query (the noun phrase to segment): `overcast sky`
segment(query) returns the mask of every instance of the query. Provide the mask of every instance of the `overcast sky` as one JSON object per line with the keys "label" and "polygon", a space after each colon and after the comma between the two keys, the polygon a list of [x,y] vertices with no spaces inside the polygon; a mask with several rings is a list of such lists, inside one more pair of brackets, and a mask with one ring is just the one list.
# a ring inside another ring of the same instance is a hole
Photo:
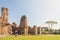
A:
{"label": "overcast sky", "polygon": [[[42,26],[42,27],[45,26],[49,26],[44,23],[48,20],[58,21],[57,22],[59,23],[55,25],[54,24],[53,28],[60,28],[60,0],[0,0],[0,8],[1,9],[2,6],[3,7],[7,7],[8,8],[8,12],[9,16],[8,15],[9,18],[8,19],[9,23],[16,22],[16,24],[20,25],[18,24],[20,24],[20,20],[22,15],[26,15],[27,16],[28,24],[28,25],[33,26],[33,25]],[[0,9],[0,15],[1,14],[1,10]]]}

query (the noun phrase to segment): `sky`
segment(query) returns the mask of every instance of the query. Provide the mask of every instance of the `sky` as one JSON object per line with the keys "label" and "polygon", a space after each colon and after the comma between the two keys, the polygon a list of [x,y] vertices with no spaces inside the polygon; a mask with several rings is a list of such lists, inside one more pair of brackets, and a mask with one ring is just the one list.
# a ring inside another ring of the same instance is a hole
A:
{"label": "sky", "polygon": [[34,27],[32,26],[37,25],[37,27],[40,26],[45,27],[43,26],[47,26],[48,28],[48,26],[45,22],[50,20],[55,21],[59,22],[57,23],[59,24],[56,24],[52,27],[55,29],[59,29],[60,27],[60,0],[0,0],[0,17],[1,15],[1,8],[3,7],[7,7],[8,9],[8,22],[12,24],[14,22],[16,22],[17,26],[18,24],[19,26],[22,15],[26,15],[27,16],[28,24],[29,26]]}

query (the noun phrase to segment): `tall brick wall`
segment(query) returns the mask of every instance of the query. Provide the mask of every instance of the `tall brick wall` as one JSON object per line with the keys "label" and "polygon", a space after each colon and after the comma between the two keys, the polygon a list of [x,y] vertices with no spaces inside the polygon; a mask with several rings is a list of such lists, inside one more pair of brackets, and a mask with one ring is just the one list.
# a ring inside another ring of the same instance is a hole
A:
{"label": "tall brick wall", "polygon": [[3,7],[2,8],[2,14],[3,24],[7,24],[8,22],[8,9]]}

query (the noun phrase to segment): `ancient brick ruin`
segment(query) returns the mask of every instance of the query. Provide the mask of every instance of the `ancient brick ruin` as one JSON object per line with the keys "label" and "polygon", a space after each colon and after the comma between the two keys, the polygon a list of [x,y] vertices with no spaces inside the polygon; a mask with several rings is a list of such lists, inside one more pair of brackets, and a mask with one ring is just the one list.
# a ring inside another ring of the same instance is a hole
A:
{"label": "ancient brick ruin", "polygon": [[27,18],[24,14],[21,18],[21,20],[18,28],[15,22],[11,23],[13,24],[8,23],[8,9],[3,7],[2,8],[1,10],[2,14],[0,18],[0,35],[15,35],[13,34],[23,35],[34,34],[34,35],[41,34],[41,27],[37,27],[35,24],[33,27],[32,29],[29,25],[28,27],[28,24]]}
{"label": "ancient brick ruin", "polygon": [[28,25],[26,16],[24,16],[26,15],[22,16],[19,27],[20,34],[23,34],[27,35],[28,33]]}

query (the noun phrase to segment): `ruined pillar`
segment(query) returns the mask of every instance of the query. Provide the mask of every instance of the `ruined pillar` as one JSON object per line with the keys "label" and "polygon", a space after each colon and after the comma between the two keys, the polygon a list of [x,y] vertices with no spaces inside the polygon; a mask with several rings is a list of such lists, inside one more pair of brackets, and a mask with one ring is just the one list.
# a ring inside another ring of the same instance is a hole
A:
{"label": "ruined pillar", "polygon": [[1,11],[2,9],[2,16],[3,24],[7,24],[8,22],[8,9],[4,7],[2,7]]}
{"label": "ruined pillar", "polygon": [[28,26],[27,19],[25,15],[24,14],[21,18],[20,25],[19,24],[20,34],[22,34],[27,35],[28,33]]}
{"label": "ruined pillar", "polygon": [[38,26],[34,25],[34,29],[32,30],[34,30],[34,34],[37,35],[37,27]]}
{"label": "ruined pillar", "polygon": [[28,34],[31,34],[31,26],[29,26],[28,29]]}
{"label": "ruined pillar", "polygon": [[41,34],[41,27],[39,25],[38,30],[38,34]]}

